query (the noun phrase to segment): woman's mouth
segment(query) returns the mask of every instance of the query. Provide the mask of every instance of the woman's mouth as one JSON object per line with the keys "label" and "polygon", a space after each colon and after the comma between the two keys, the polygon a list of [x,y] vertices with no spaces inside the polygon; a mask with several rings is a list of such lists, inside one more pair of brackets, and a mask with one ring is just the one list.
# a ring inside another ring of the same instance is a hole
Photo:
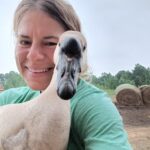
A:
{"label": "woman's mouth", "polygon": [[52,67],[44,68],[40,69],[36,69],[25,66],[26,70],[27,68],[29,72],[30,71],[32,73],[44,73],[48,72],[54,68]]}

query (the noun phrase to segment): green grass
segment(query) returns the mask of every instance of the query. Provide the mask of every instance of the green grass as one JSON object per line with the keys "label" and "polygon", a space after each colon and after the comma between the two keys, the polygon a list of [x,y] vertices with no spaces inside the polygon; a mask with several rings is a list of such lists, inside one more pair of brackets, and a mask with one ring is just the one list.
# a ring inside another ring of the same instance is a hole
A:
{"label": "green grass", "polygon": [[111,89],[103,89],[108,95],[112,100],[114,102],[116,102],[115,93],[115,91]]}
{"label": "green grass", "polygon": [[114,90],[110,89],[102,89],[106,92],[107,92],[110,97],[113,97],[115,94]]}
{"label": "green grass", "polygon": [[107,93],[109,97],[113,99],[114,101],[115,94],[115,90],[111,89],[105,88],[99,85],[94,85],[97,87],[100,89],[101,89]]}

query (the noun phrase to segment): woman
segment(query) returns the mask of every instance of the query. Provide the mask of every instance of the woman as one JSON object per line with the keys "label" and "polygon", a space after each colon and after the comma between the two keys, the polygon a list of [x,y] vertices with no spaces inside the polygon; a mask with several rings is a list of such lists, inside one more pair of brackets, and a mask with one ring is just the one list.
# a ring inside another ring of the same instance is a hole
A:
{"label": "woman", "polygon": [[[81,31],[81,27],[80,22],[73,8],[66,2],[62,0],[22,0],[17,8],[14,19],[14,30],[17,40],[15,53],[17,66],[19,71],[29,87],[24,87],[20,88],[10,89],[4,92],[0,96],[0,104],[3,105],[11,103],[21,103],[30,100],[34,97],[38,96],[41,93],[38,91],[44,91],[50,83],[53,74],[53,70],[55,66],[53,60],[53,56],[55,48],[61,34],[65,31],[70,30]],[[74,97],[70,100],[71,108],[71,121],[70,136],[68,145],[68,149],[73,150],[130,150],[131,148],[128,142],[127,135],[124,130],[122,120],[116,108],[111,101],[104,92],[87,83],[85,80],[79,79],[77,91]],[[81,73],[81,75],[87,71],[87,67],[85,67],[84,72]]]}

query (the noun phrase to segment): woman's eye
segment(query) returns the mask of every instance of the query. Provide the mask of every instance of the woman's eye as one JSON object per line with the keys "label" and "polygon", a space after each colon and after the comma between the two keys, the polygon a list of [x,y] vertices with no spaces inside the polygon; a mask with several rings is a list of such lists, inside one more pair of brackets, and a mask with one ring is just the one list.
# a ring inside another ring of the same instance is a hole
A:
{"label": "woman's eye", "polygon": [[55,42],[46,42],[45,45],[48,46],[56,46],[58,44]]}
{"label": "woman's eye", "polygon": [[25,40],[21,40],[20,39],[19,44],[23,46],[27,46],[31,45],[31,41]]}

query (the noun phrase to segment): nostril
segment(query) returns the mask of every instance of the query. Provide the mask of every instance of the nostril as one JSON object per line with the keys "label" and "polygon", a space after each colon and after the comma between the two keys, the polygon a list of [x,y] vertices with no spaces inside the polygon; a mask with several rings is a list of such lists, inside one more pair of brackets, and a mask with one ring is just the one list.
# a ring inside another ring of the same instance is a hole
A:
{"label": "nostril", "polygon": [[79,73],[81,73],[81,67],[79,67]]}
{"label": "nostril", "polygon": [[64,68],[61,75],[61,79],[64,75],[65,73],[65,68]]}
{"label": "nostril", "polygon": [[71,71],[71,76],[73,80],[75,76],[75,70],[73,68]]}

